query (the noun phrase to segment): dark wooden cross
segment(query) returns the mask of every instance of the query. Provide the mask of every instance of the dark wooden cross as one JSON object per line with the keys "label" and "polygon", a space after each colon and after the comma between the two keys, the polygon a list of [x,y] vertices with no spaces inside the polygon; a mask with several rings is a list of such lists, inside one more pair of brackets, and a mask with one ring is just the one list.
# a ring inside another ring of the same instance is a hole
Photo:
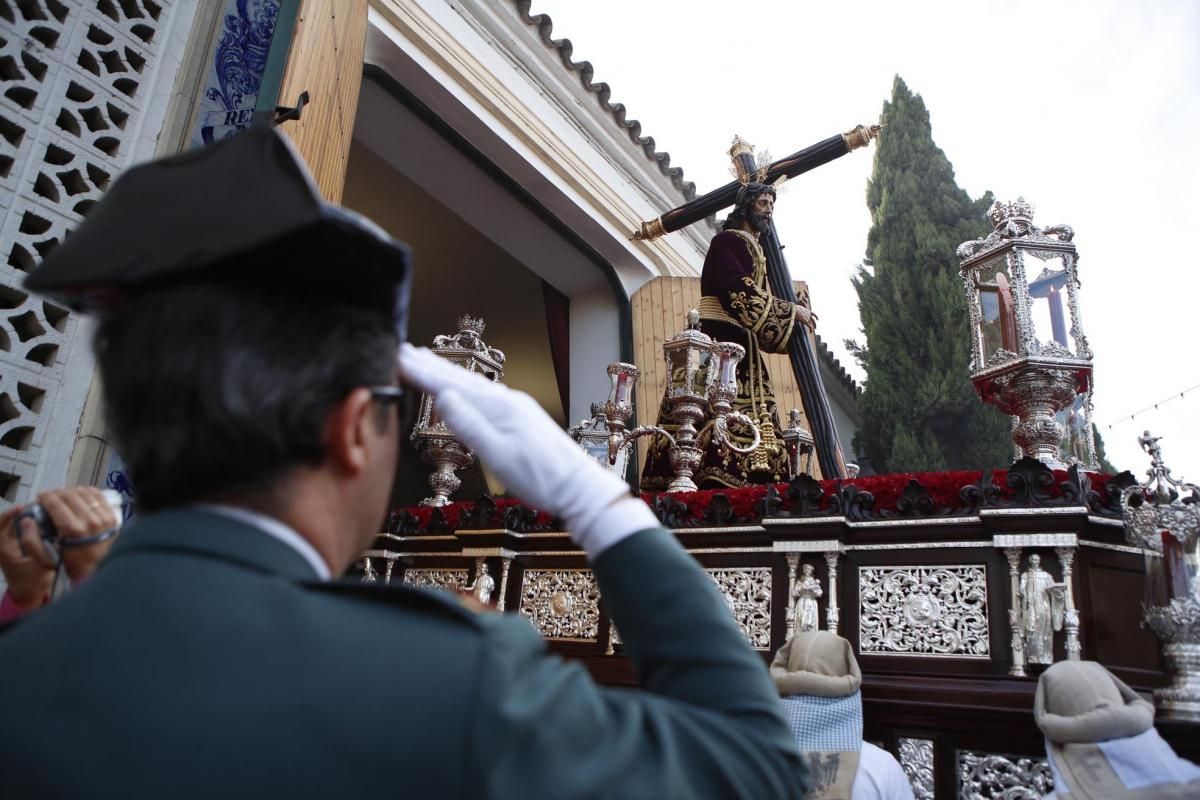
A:
{"label": "dark wooden cross", "polygon": [[[859,125],[848,133],[836,135],[763,167],[754,164],[753,149],[737,138],[730,152],[738,179],[666,213],[654,220],[642,223],[634,239],[651,239],[683,228],[734,204],[738,191],[749,181],[772,184],[782,178],[791,178],[842,156],[853,150],[866,145],[880,133],[880,125]],[[825,478],[845,478],[847,474],[844,457],[810,338],[806,335],[796,335],[790,340],[788,353],[814,440],[821,470]],[[760,237],[767,263],[768,279],[775,296],[793,303],[797,301],[791,276],[772,220]]]}

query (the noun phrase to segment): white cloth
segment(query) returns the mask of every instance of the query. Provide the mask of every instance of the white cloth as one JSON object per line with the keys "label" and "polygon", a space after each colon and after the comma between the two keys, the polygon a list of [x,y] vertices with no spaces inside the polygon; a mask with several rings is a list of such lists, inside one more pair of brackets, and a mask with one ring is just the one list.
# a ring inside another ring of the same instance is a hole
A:
{"label": "white cloth", "polygon": [[864,741],[862,745],[858,767],[852,789],[851,800],[914,800],[913,790],[907,777],[898,761],[891,753],[868,742]]}
{"label": "white cloth", "polygon": [[328,581],[332,578],[331,570],[315,548],[297,532],[289,526],[274,518],[245,508],[219,504],[195,504],[193,509],[227,517],[252,527],[291,547],[310,565],[321,581]]}
{"label": "white cloth", "polygon": [[[1200,767],[1178,756],[1154,727],[1138,735],[1094,743],[1104,755],[1117,778],[1129,791],[1200,781]],[[1047,741],[1047,751],[1056,791],[1046,796],[1053,798],[1076,790],[1062,772],[1064,765],[1058,762],[1059,752]]]}

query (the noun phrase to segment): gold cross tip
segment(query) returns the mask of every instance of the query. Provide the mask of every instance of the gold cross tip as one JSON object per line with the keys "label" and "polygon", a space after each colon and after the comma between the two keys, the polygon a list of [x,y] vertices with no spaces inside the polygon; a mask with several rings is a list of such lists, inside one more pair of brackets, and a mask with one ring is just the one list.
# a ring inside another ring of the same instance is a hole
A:
{"label": "gold cross tip", "polygon": [[851,130],[842,134],[848,152],[865,146],[880,135],[883,126],[880,124],[864,125],[860,124]]}
{"label": "gold cross tip", "polygon": [[739,156],[745,154],[754,154],[754,148],[752,144],[742,139],[739,135],[735,135],[729,151],[729,155],[731,159],[735,159]]}

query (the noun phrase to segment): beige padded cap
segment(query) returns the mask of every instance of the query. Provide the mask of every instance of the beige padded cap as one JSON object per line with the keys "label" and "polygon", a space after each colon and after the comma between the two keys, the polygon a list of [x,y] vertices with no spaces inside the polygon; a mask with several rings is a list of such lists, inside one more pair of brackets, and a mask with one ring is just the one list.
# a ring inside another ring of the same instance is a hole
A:
{"label": "beige padded cap", "polygon": [[861,672],[850,644],[847,640],[830,632],[818,630],[796,634],[776,654],[770,667],[770,674],[782,696],[805,694],[822,697],[845,697],[857,692],[861,684]]}
{"label": "beige padded cap", "polygon": [[1053,664],[1040,677],[1035,696],[1034,713],[1036,723],[1048,739],[1055,743],[1091,743],[1139,735],[1153,726],[1154,707],[1098,663],[1089,661],[1064,661]]}

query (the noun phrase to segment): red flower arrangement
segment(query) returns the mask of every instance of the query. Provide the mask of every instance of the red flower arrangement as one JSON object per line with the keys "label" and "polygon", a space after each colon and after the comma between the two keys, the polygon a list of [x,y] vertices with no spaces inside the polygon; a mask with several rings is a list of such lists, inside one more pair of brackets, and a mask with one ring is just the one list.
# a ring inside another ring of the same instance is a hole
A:
{"label": "red flower arrangement", "polygon": [[[818,482],[823,494],[819,507],[828,509],[831,498],[839,491],[839,487],[852,486],[873,496],[875,512],[895,511],[906,490],[914,480],[927,492],[934,508],[953,509],[966,505],[960,494],[964,487],[978,485],[983,475],[982,471],[950,471],[946,472],[900,473],[841,480],[825,480]],[[680,520],[686,525],[697,526],[704,523],[715,498],[722,496],[728,503],[733,518],[721,522],[757,522],[761,517],[760,503],[767,494],[767,485],[743,488],[730,488],[668,494],[642,493],[641,498],[653,508],[659,497],[666,497],[687,507]],[[470,525],[476,503],[456,501],[441,509],[447,528],[452,530]],[[395,510],[389,520],[389,530],[404,513],[412,516],[407,527],[425,531],[430,523],[434,510],[426,506]],[[1009,486],[1007,470],[994,470],[991,482],[1003,500],[1011,498],[1016,494]],[[1039,488],[1053,498],[1062,497],[1062,484],[1070,479],[1067,471],[1053,471],[1053,483]],[[503,523],[506,509],[522,505],[516,498],[494,499],[497,522]],[[1103,496],[1105,484],[1113,477],[1099,473],[1086,473],[1093,490]],[[788,483],[779,483],[775,485],[781,512],[789,512]],[[553,524],[553,515],[538,510],[532,526],[545,530]]]}

